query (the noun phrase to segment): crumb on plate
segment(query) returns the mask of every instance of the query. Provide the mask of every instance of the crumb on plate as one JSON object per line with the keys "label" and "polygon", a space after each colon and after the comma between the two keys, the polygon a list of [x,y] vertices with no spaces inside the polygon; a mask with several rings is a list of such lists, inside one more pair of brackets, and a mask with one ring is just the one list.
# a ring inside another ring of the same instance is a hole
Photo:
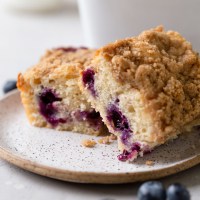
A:
{"label": "crumb on plate", "polygon": [[112,134],[109,136],[110,140],[117,140],[117,136],[113,134]]}
{"label": "crumb on plate", "polygon": [[110,144],[111,143],[110,138],[110,136],[107,136],[100,138],[98,141],[99,144]]}
{"label": "crumb on plate", "polygon": [[153,166],[155,163],[155,162],[151,160],[148,160],[144,163],[149,166]]}
{"label": "crumb on plate", "polygon": [[83,140],[82,143],[82,145],[85,147],[89,147],[90,148],[95,146],[96,144],[97,143],[93,140],[85,139],[87,140]]}

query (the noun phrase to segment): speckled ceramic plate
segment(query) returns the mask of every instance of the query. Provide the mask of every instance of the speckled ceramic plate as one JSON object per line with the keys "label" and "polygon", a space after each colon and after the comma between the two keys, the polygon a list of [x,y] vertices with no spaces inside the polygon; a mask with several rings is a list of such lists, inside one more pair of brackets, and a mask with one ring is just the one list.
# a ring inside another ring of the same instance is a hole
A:
{"label": "speckled ceramic plate", "polygon": [[[133,163],[125,163],[117,160],[118,151],[116,142],[109,145],[97,145],[93,148],[86,148],[81,146],[82,139],[92,138],[91,136],[68,132],[63,132],[42,128],[38,128],[30,126],[25,116],[23,108],[20,101],[19,93],[15,91],[3,98],[0,102],[0,157],[17,166],[35,173],[57,179],[68,181],[88,183],[119,183],[132,182],[158,178],[173,174],[193,166],[200,163],[200,134],[196,132],[186,135],[168,144],[157,148],[154,152],[139,159]],[[155,162],[154,166],[149,166],[145,164],[148,159]],[[92,137],[96,140],[98,138]]]}

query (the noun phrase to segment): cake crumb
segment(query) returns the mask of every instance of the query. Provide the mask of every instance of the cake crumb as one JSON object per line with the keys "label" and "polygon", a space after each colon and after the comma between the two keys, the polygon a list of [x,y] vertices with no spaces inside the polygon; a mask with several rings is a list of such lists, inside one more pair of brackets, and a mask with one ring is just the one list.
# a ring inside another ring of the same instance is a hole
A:
{"label": "cake crumb", "polygon": [[110,140],[117,140],[117,136],[113,134],[112,134],[109,136]]}
{"label": "cake crumb", "polygon": [[155,163],[155,162],[151,160],[147,160],[145,164],[149,166],[153,166]]}
{"label": "cake crumb", "polygon": [[82,143],[83,146],[86,147],[92,148],[93,147],[97,144],[96,143],[94,140],[85,139],[87,140],[83,140]]}
{"label": "cake crumb", "polygon": [[116,136],[113,134],[111,134],[111,135],[100,138],[98,141],[99,144],[110,144],[113,140],[117,140],[117,136]]}
{"label": "cake crumb", "polygon": [[110,136],[107,136],[100,138],[98,141],[99,144],[110,144],[111,143],[110,140]]}

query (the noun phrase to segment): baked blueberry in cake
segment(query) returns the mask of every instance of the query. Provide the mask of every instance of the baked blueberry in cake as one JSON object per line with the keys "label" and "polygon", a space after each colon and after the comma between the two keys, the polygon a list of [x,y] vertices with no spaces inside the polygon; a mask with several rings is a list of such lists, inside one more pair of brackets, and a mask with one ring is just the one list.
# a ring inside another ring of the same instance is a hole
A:
{"label": "baked blueberry in cake", "polygon": [[28,70],[23,74],[19,74],[17,85],[21,92],[21,96],[24,107],[29,120],[34,125],[40,127],[47,127],[59,130],[66,130],[96,135],[106,132],[107,129],[103,123],[99,113],[95,111],[80,90],[78,84],[78,80],[80,77],[80,71],[84,69],[84,67],[92,58],[94,51],[89,49],[83,48],[75,49],[77,48],[68,47],[70,48],[59,48],[48,51],[46,53],[41,59],[38,64]]}
{"label": "baked blueberry in cake", "polygon": [[165,143],[169,140],[174,139],[181,133],[189,130],[195,125],[199,123],[200,107],[200,60],[198,54],[192,48],[191,44],[187,41],[177,32],[171,31],[165,32],[162,26],[142,32],[139,36],[120,40],[105,46],[98,50],[93,60],[82,73],[82,89],[95,109],[100,112],[102,118],[111,133],[117,135],[119,147],[122,153],[118,157],[121,161],[133,160],[139,156],[143,156],[143,154],[151,152],[155,147]]}

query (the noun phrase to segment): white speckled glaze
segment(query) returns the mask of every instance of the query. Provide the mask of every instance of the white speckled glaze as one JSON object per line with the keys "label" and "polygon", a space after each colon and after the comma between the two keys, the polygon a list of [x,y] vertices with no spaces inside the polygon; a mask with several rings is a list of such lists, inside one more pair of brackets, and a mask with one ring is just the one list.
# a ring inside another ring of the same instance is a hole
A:
{"label": "white speckled glaze", "polygon": [[[89,138],[99,139],[94,136],[85,135],[69,132],[61,132],[49,129],[32,127],[27,120],[22,106],[20,101],[19,92],[13,92],[0,101],[0,157],[18,166],[33,172],[46,176],[62,180],[77,182],[98,183],[121,183],[138,181],[157,178],[169,175],[188,168],[200,163],[200,134],[197,132],[179,137],[180,138],[158,148],[154,152],[136,160],[134,163],[127,163],[118,161],[117,156],[119,153],[116,141],[109,145],[98,144],[93,148],[86,148],[81,145],[81,140]],[[144,163],[148,160],[156,161],[153,166],[149,166]]]}

